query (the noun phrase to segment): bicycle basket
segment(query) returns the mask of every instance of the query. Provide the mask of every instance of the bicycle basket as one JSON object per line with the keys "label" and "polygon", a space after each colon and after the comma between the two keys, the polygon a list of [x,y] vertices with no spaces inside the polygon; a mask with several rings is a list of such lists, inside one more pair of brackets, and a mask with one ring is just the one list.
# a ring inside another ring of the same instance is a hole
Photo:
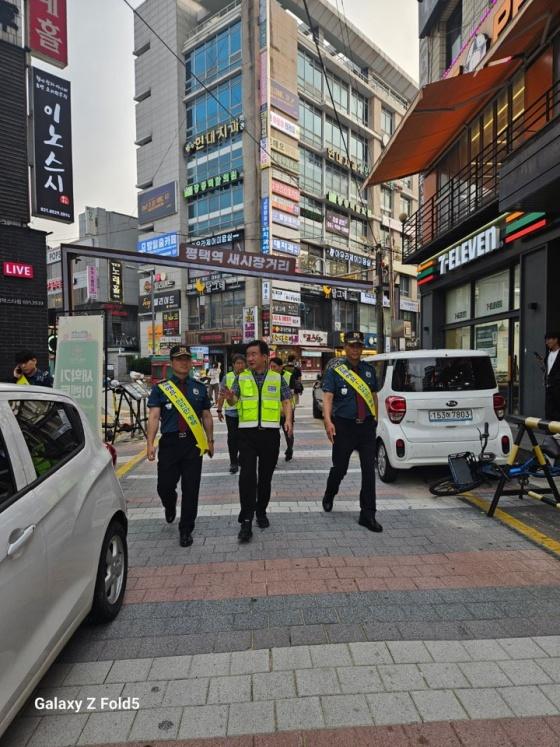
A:
{"label": "bicycle basket", "polygon": [[473,453],[467,452],[453,454],[448,456],[448,462],[453,481],[458,488],[465,489],[471,486],[478,481],[476,470],[477,461]]}

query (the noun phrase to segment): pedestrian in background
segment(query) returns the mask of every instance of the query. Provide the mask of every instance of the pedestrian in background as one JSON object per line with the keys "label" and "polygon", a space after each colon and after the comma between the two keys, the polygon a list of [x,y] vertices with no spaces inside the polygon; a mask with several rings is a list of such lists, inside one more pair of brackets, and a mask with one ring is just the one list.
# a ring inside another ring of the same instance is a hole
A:
{"label": "pedestrian in background", "polygon": [[548,420],[560,421],[560,357],[559,353],[560,347],[560,331],[552,330],[545,335],[545,342],[547,349],[544,362],[545,370],[545,418]]}
{"label": "pedestrian in background", "polygon": [[221,370],[219,363],[215,361],[209,371],[209,396],[212,403],[213,404],[217,405],[218,401],[220,384]]}
{"label": "pedestrian in background", "polygon": [[241,526],[238,536],[240,542],[249,542],[252,537],[252,523],[255,513],[258,527],[266,529],[270,524],[266,511],[270,500],[272,478],[278,459],[280,443],[280,421],[283,413],[285,420],[285,430],[291,436],[292,418],[291,391],[279,373],[270,369],[268,364],[269,348],[263,340],[253,340],[246,347],[246,358],[248,369],[236,377],[231,388],[224,388],[224,395],[229,405],[239,403],[239,461],[240,465],[239,488],[241,509],[238,520]]}
{"label": "pedestrian in background", "polygon": [[285,383],[289,386],[291,391],[292,415],[292,431],[289,436],[285,428],[285,418],[283,414],[280,423],[281,427],[284,431],[286,443],[285,460],[290,462],[293,457],[294,438],[295,418],[296,396],[294,389],[294,376],[292,372],[285,370],[282,359],[276,356],[271,358],[269,363],[271,370],[280,373]]}
{"label": "pedestrian in background", "polygon": [[332,465],[322,503],[325,512],[332,511],[334,499],[347,472],[351,454],[356,450],[359,455],[361,471],[360,508],[359,524],[374,532],[382,532],[382,527],[376,520],[375,463],[377,413],[377,385],[375,369],[361,359],[364,346],[363,334],[359,331],[351,331],[344,334],[345,356],[325,371],[322,384],[324,424],[327,436],[332,445]]}
{"label": "pedestrian in background", "polygon": [[[229,406],[226,402],[225,413],[225,420],[227,428],[227,441],[230,460],[230,473],[235,475],[238,471],[239,461],[238,426],[239,426],[238,405]],[[246,362],[243,355],[238,354],[233,357],[233,370],[229,372],[223,377],[217,405],[217,412],[220,422],[224,421],[223,407],[225,400],[225,390],[232,387],[236,377],[246,369]]]}
{"label": "pedestrian in background", "polygon": [[13,373],[16,383],[22,385],[31,385],[47,387],[53,388],[53,376],[47,371],[41,371],[37,365],[37,356],[32,350],[22,350],[16,354],[15,359],[16,366]]}
{"label": "pedestrian in background", "polygon": [[179,527],[180,545],[184,548],[193,544],[192,533],[196,522],[203,455],[207,453],[211,458],[214,452],[213,423],[208,395],[205,387],[189,375],[193,364],[190,350],[186,346],[176,345],[170,349],[172,376],[154,385],[148,399],[149,412],[147,434],[147,459],[154,462],[156,454],[155,440],[161,420],[161,436],[158,449],[157,490],[165,511],[166,521],[171,524],[176,518],[177,486],[180,479],[182,495]]}

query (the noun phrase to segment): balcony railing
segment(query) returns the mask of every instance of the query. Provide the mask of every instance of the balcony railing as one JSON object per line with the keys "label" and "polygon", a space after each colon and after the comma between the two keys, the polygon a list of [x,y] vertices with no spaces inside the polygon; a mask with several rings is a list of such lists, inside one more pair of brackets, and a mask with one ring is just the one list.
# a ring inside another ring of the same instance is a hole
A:
{"label": "balcony railing", "polygon": [[458,230],[464,235],[464,223],[497,202],[500,168],[505,158],[526,143],[546,125],[560,115],[560,80],[498,134],[497,138],[472,159],[471,163],[456,174],[412,215],[404,224],[404,262],[421,261],[461,236],[453,236]]}

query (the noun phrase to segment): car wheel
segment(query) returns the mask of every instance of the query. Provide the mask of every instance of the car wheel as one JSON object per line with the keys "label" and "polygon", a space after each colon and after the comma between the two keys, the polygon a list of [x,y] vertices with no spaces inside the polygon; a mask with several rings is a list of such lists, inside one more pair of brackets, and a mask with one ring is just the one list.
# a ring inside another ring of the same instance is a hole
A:
{"label": "car wheel", "polygon": [[116,617],[121,608],[126,588],[128,565],[128,555],[126,535],[126,531],[121,522],[113,520],[110,524],[103,540],[99,562],[93,602],[90,618],[96,622],[109,622]]}
{"label": "car wheel", "polygon": [[377,468],[380,480],[387,483],[394,482],[397,478],[397,471],[390,463],[386,448],[384,442],[379,439],[377,443]]}
{"label": "car wheel", "polygon": [[316,398],[313,398],[312,403],[312,414],[315,419],[321,419],[323,416],[322,412],[317,403],[315,399]]}

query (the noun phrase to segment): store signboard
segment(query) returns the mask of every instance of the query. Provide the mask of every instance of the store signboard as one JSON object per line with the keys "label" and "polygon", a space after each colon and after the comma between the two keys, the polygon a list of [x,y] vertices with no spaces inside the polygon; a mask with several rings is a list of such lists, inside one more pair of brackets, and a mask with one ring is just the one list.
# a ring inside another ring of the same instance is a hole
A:
{"label": "store signboard", "polygon": [[333,247],[329,247],[326,251],[326,256],[330,259],[348,261],[359,266],[369,269],[373,266],[373,259],[362,255],[358,255],[351,252]]}
{"label": "store signboard", "polygon": [[270,90],[271,104],[278,109],[287,114],[294,119],[299,119],[299,99],[298,95],[279,83],[273,79],[270,79]]}
{"label": "store signboard", "polygon": [[144,225],[160,219],[177,213],[176,194],[176,182],[173,181],[143,192],[138,195],[138,224]]}
{"label": "store signboard", "polygon": [[180,335],[180,310],[172,310],[170,311],[164,311],[162,316],[163,336],[167,337]]}
{"label": "store signboard", "polygon": [[400,303],[400,309],[404,311],[410,311],[408,312],[418,313],[419,309],[419,305],[417,301],[412,300],[405,298],[401,296]]}
{"label": "store signboard", "polygon": [[282,182],[272,179],[272,192],[294,202],[299,203],[300,197],[300,191],[298,188],[289,186]]}
{"label": "store signboard", "polygon": [[179,236],[177,232],[169,232],[171,233],[160,234],[150,238],[137,241],[137,253],[143,253],[154,254],[159,256],[178,257],[179,241]]}
{"label": "store signboard", "polygon": [[326,200],[331,203],[340,207],[349,209],[356,213],[357,213],[366,217],[373,217],[373,211],[364,204],[356,202],[331,191],[326,194]]}
{"label": "store signboard", "polygon": [[252,307],[244,307],[242,319],[243,343],[247,343],[258,338],[258,309],[257,305]]}
{"label": "store signboard", "polygon": [[109,261],[109,300],[112,302],[122,303],[123,301],[122,263],[117,261]]}
{"label": "store signboard", "polygon": [[292,201],[283,197],[273,194],[271,199],[271,203],[272,207],[276,209],[294,216],[299,217],[300,213],[300,209],[299,204]]}
{"label": "store signboard", "polygon": [[272,215],[272,222],[281,225],[288,227],[295,230],[299,230],[300,226],[300,222],[299,217],[293,216],[276,209],[272,209],[271,213]]}
{"label": "store signboard", "polygon": [[271,344],[280,345],[299,345],[299,332],[275,332],[273,331],[271,335]]}
{"label": "store signboard", "polygon": [[243,250],[244,234],[244,229],[240,229],[238,230],[226,232],[199,239],[190,239],[189,243],[195,246],[208,247],[231,245],[234,249]]}
{"label": "store signboard", "polygon": [[3,275],[7,277],[26,279],[34,279],[34,269],[33,265],[25,263],[8,261],[3,261]]}
{"label": "store signboard", "polygon": [[[377,297],[376,293],[364,292],[360,292],[360,303],[368,305],[376,305]],[[390,307],[390,301],[387,296],[383,296],[383,307],[386,308]]]}
{"label": "store signboard", "polygon": [[242,132],[245,126],[243,117],[237,117],[228,122],[215,127],[187,142],[184,147],[184,153],[188,156],[195,152],[199,151],[212,146],[221,144],[230,138]]}
{"label": "store signboard", "polygon": [[273,313],[272,316],[272,325],[278,325],[297,328],[301,327],[301,320],[299,316],[295,316],[283,314]]}
{"label": "store signboard", "polygon": [[241,180],[242,176],[238,170],[231,170],[220,175],[214,176],[193,184],[186,186],[183,193],[184,196],[187,200],[215,190],[222,187],[236,184]]}
{"label": "store signboard", "polygon": [[328,332],[311,330],[299,330],[299,344],[309,346],[328,346]]}
{"label": "store signboard", "polygon": [[277,152],[286,156],[296,162],[298,162],[300,158],[299,149],[280,140],[276,137],[272,136],[270,139],[270,143],[273,150]]}
{"label": "store signboard", "polygon": [[296,140],[300,140],[300,126],[282,116],[276,112],[271,110],[270,113],[270,123],[273,128],[285,133],[292,138]]}
{"label": "store signboard", "polygon": [[68,223],[74,222],[71,109],[71,91],[70,82],[42,70],[32,69],[33,126],[33,156],[34,160],[33,179],[33,216]]}
{"label": "store signboard", "polygon": [[244,274],[250,276],[261,277],[265,274],[272,274],[280,277],[293,275],[296,271],[296,260],[291,257],[262,256],[261,254],[230,251],[222,249],[211,249],[181,244],[180,249],[180,257],[189,266],[205,269],[230,271],[235,274]]}
{"label": "store signboard", "polygon": [[299,244],[285,239],[272,237],[272,247],[273,251],[276,251],[281,253],[290,254],[294,256],[299,256],[300,252],[300,246]]}
{"label": "store signboard", "polygon": [[261,199],[261,254],[270,254],[270,198],[267,196]]}
{"label": "store signboard", "polygon": [[368,170],[367,166],[352,159],[350,159],[345,155],[337,151],[333,148],[328,148],[326,152],[328,160],[332,161],[344,167],[346,167],[366,178],[368,175]]}
{"label": "store signboard", "polygon": [[87,296],[88,300],[96,300],[98,297],[99,285],[98,268],[94,265],[89,265],[86,270],[87,274]]}
{"label": "store signboard", "polygon": [[266,305],[270,304],[271,296],[271,281],[267,280],[262,280],[262,296],[261,300],[263,305]]}
{"label": "store signboard", "polygon": [[349,216],[340,214],[330,210],[326,210],[326,230],[333,233],[346,237],[348,237],[350,233],[350,223]]}
{"label": "store signboard", "polygon": [[[156,293],[154,296],[154,306],[155,312],[178,309],[181,307],[181,293],[178,289],[167,293]],[[139,313],[144,314],[151,313],[152,309],[151,304],[151,294],[149,295],[142,295],[139,299]]]}
{"label": "store signboard", "polygon": [[[66,0],[28,0],[28,14],[27,18],[28,44],[33,56],[62,69],[66,67],[68,62],[67,15]],[[3,6],[9,6],[9,3],[2,3]]]}
{"label": "store signboard", "polygon": [[58,246],[58,248],[48,248],[46,255],[46,261],[47,265],[54,264],[61,261],[61,250]]}
{"label": "store signboard", "polygon": [[437,257],[440,275],[459,269],[465,265],[498,249],[501,245],[499,225],[492,225],[472,235],[442,254]]}
{"label": "store signboard", "polygon": [[297,291],[286,290],[278,288],[272,288],[272,297],[273,301],[282,301],[290,303],[301,304],[301,293]]}

